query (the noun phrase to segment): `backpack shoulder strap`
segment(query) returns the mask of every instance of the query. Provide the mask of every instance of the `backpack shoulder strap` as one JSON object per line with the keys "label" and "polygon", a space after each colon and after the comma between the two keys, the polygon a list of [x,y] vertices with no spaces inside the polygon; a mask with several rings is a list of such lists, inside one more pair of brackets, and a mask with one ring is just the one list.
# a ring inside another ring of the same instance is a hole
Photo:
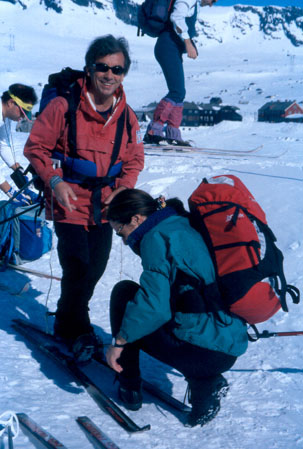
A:
{"label": "backpack shoulder strap", "polygon": [[[110,172],[112,168],[117,160],[120,150],[124,129],[128,107],[126,106],[122,112],[117,122],[117,126],[116,130],[115,139],[110,165],[108,170],[107,177],[110,177]],[[102,187],[105,185],[104,180],[98,184],[93,190],[93,194],[92,198],[94,219],[95,223],[99,226],[101,226],[101,219],[102,217],[100,203],[101,205],[101,193]]]}
{"label": "backpack shoulder strap", "polygon": [[108,174],[115,163],[118,157],[120,150],[123,134],[126,116],[127,116],[127,106],[126,106],[119,118],[117,122],[117,127],[115,136],[115,140],[113,150],[111,157],[111,162],[108,171]]}
{"label": "backpack shoulder strap", "polygon": [[71,157],[77,158],[77,143],[76,138],[77,134],[76,113],[78,107],[80,102],[81,91],[81,87],[77,81],[71,85],[70,91],[62,96],[67,100],[68,104],[68,109],[65,115],[66,125],[68,128],[68,144],[70,149],[70,153]]}
{"label": "backpack shoulder strap", "polygon": [[131,143],[132,143],[132,127],[130,121],[130,116],[129,112],[130,110],[135,114],[134,110],[127,104],[125,110],[126,108],[126,126],[128,137],[128,142]]}

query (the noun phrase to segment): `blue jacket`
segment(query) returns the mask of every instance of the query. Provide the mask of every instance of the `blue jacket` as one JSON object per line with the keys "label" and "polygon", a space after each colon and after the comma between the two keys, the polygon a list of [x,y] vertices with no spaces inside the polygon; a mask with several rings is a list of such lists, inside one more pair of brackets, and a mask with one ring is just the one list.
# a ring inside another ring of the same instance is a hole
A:
{"label": "blue jacket", "polygon": [[[140,288],[133,301],[129,302],[126,309],[119,334],[129,342],[135,341],[153,332],[172,319],[172,312],[170,304],[171,287],[179,270],[197,279],[203,279],[206,285],[211,284],[215,279],[214,267],[207,248],[200,234],[191,227],[187,218],[178,216],[173,209],[167,207],[164,209],[156,212],[146,219],[128,238],[127,242],[135,252],[139,253],[142,260],[143,271],[140,280]],[[214,313],[186,313],[176,312],[174,319],[177,326],[172,330],[176,337],[198,346],[236,356],[243,354],[246,350],[248,344],[246,326],[241,319],[220,311],[220,320]]]}

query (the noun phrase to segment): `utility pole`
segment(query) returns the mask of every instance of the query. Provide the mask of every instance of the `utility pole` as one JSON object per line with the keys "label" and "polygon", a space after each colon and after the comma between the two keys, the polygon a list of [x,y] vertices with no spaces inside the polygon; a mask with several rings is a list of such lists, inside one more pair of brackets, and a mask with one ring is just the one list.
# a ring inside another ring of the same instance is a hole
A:
{"label": "utility pole", "polygon": [[15,35],[11,33],[10,32],[9,39],[9,51],[15,51]]}

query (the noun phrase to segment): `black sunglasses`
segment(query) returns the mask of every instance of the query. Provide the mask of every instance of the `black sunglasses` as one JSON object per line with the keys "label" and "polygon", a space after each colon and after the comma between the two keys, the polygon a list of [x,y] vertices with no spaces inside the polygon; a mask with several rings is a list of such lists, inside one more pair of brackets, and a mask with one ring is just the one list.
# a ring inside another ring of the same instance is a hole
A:
{"label": "black sunglasses", "polygon": [[123,225],[120,225],[116,232],[116,235],[120,237],[122,237],[122,234],[121,233],[125,225],[126,224],[121,224]]}
{"label": "black sunglasses", "polygon": [[111,67],[109,66],[105,63],[97,63],[92,65],[93,69],[97,72],[107,73],[110,69],[114,75],[121,75],[125,72],[125,68],[119,65]]}

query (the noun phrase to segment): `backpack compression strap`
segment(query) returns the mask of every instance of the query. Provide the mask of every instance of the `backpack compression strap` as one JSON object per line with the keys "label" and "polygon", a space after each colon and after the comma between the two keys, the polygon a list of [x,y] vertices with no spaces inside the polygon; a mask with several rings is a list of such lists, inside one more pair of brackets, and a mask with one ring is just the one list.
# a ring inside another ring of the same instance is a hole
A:
{"label": "backpack compression strap", "polygon": [[[283,256],[281,252],[277,250],[278,264],[278,274],[274,278],[275,283],[274,288],[278,294],[280,299],[281,305],[283,311],[288,312],[288,307],[286,301],[286,294],[288,293],[291,297],[294,304],[298,304],[300,301],[300,292],[298,288],[294,286],[287,283],[284,273],[283,268]],[[280,280],[280,285],[278,284]]]}

